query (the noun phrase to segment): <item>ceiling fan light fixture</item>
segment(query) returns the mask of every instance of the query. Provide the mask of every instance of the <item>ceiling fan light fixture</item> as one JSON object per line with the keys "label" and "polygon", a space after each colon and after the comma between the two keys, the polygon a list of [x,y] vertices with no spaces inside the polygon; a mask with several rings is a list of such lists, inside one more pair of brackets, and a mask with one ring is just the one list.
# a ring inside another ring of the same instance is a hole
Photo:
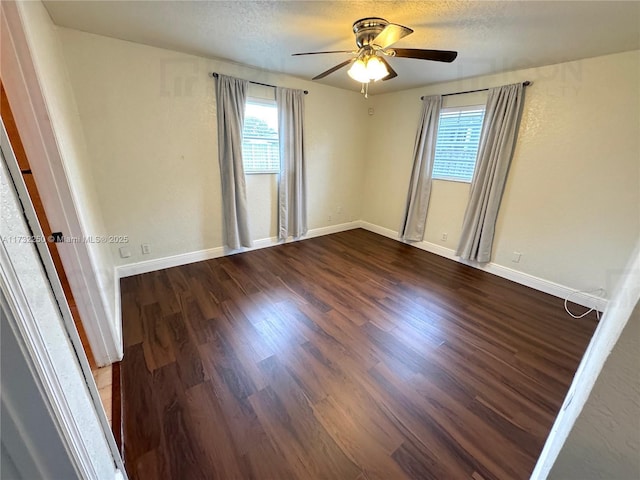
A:
{"label": "ceiling fan light fixture", "polygon": [[369,57],[367,64],[367,69],[370,80],[377,81],[387,76],[389,73],[385,65],[380,58],[376,56]]}
{"label": "ceiling fan light fixture", "polygon": [[376,81],[386,77],[389,73],[385,65],[375,54],[371,56],[357,59],[348,71],[348,75],[353,79],[360,83],[368,83],[373,80]]}
{"label": "ceiling fan light fixture", "polygon": [[370,81],[369,76],[367,70],[366,63],[361,59],[357,59],[348,71],[348,75],[354,80],[360,83],[367,83]]}

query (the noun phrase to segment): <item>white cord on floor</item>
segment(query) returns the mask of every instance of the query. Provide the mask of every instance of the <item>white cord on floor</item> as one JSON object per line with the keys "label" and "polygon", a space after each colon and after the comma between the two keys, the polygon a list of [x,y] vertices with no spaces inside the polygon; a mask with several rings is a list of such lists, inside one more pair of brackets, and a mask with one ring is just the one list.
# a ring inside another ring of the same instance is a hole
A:
{"label": "white cord on floor", "polygon": [[571,312],[568,307],[568,303],[570,299],[573,295],[581,293],[590,294],[598,292],[598,296],[602,297],[606,294],[606,290],[602,288],[598,288],[593,290],[587,291],[575,291],[571,293],[565,298],[564,303],[564,307],[566,312],[572,317],[576,319],[582,318],[594,311],[596,312],[597,319],[600,320],[600,312],[594,307],[593,307],[582,314],[581,315],[577,315]]}

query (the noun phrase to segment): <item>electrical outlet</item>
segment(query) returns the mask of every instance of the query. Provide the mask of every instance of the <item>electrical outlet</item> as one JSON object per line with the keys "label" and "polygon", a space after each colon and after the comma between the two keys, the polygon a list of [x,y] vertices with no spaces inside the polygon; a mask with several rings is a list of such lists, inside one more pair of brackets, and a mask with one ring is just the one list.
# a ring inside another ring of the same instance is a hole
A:
{"label": "electrical outlet", "polygon": [[119,249],[119,253],[121,258],[127,258],[131,257],[131,252],[129,248],[127,247],[120,247]]}
{"label": "electrical outlet", "polygon": [[515,263],[519,263],[521,259],[522,255],[522,253],[514,251],[512,255],[512,262]]}
{"label": "electrical outlet", "polygon": [[447,241],[448,237],[448,233],[444,232],[443,234],[442,232],[441,239],[443,241]]}
{"label": "electrical outlet", "polygon": [[151,253],[150,246],[149,244],[142,244],[141,246],[142,254],[149,254]]}

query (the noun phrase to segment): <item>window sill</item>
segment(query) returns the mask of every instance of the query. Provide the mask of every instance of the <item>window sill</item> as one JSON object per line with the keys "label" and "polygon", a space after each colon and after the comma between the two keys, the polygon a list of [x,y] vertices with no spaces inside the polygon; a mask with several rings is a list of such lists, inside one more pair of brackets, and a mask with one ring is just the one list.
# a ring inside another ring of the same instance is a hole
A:
{"label": "window sill", "polygon": [[471,184],[471,180],[466,180],[453,178],[433,177],[432,176],[432,180],[439,181],[443,181],[459,183]]}

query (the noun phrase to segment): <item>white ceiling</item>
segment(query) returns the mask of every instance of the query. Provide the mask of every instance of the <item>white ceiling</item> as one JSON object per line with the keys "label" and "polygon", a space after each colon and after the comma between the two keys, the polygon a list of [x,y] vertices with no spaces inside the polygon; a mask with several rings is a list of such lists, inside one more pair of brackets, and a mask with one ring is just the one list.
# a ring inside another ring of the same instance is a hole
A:
{"label": "white ceiling", "polygon": [[[46,8],[57,25],[168,49],[231,61],[309,79],[349,57],[338,54],[292,57],[291,53],[324,50],[352,50],[356,45],[350,26],[361,17],[376,16],[413,28],[416,32],[396,43],[396,47],[456,50],[460,54],[452,64],[397,58],[389,60],[400,77],[372,86],[371,93],[388,92],[467,77],[551,64],[640,48],[640,2],[586,1],[512,1],[508,2],[418,1],[69,1],[45,1]],[[325,84],[356,90],[360,87],[348,77],[345,68],[320,81]]]}

